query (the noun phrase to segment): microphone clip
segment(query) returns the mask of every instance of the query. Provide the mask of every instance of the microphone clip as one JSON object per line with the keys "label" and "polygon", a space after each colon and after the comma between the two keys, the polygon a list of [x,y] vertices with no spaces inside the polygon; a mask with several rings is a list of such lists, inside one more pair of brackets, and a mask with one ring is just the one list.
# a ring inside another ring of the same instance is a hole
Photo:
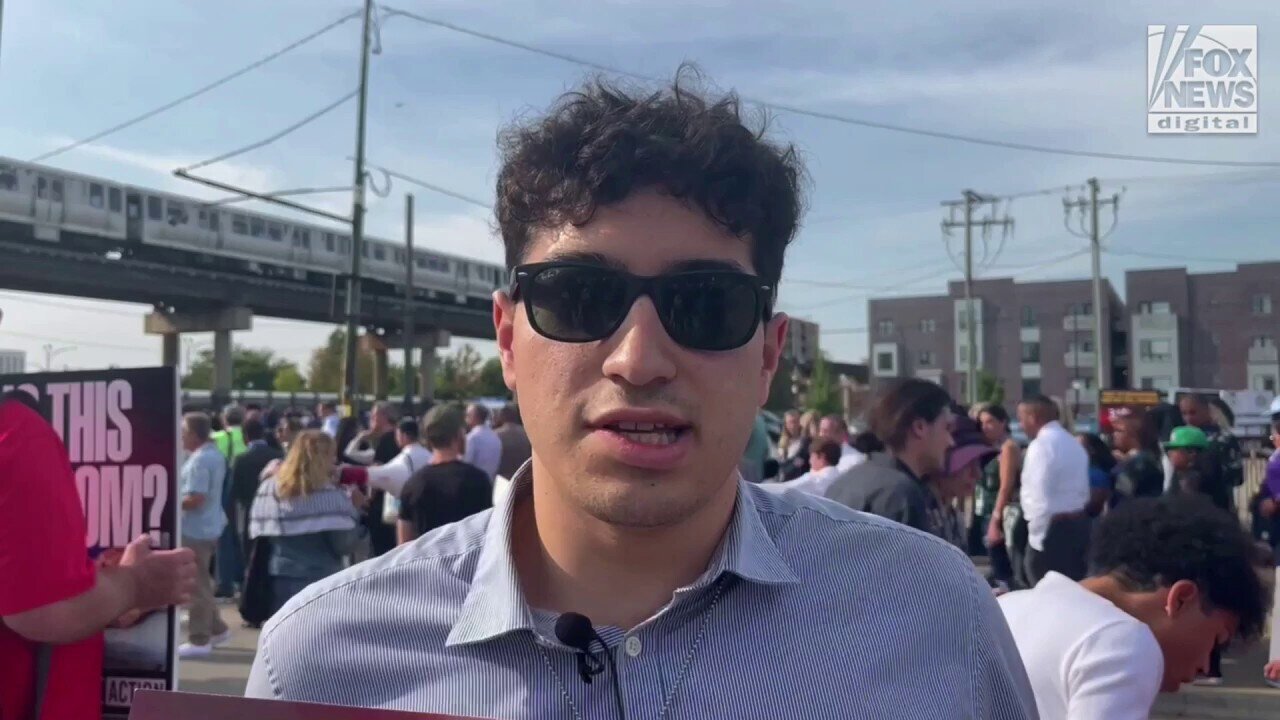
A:
{"label": "microphone clip", "polygon": [[591,684],[594,677],[600,674],[604,671],[604,663],[596,653],[580,650],[576,654],[578,672],[582,681],[587,684]]}

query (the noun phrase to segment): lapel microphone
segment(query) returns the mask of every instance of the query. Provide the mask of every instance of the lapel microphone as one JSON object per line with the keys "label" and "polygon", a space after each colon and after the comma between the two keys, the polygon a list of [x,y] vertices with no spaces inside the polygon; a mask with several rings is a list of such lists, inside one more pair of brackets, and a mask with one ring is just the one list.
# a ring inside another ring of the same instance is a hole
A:
{"label": "lapel microphone", "polygon": [[592,651],[591,646],[594,641],[601,647],[610,672],[614,697],[620,719],[625,719],[625,707],[612,651],[596,631],[590,619],[579,613],[570,612],[560,615],[557,619],[554,630],[557,641],[577,651],[577,665],[580,678],[585,684],[591,684],[595,676],[603,672],[604,666],[598,654]]}

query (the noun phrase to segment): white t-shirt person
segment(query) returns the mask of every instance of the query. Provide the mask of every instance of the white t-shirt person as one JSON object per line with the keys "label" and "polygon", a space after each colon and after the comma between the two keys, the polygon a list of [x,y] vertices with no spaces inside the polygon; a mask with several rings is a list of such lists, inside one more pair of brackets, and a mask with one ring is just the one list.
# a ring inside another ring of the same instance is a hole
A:
{"label": "white t-shirt person", "polygon": [[1107,600],[1059,573],[1049,572],[1034,589],[1005,594],[998,599],[1021,656],[1035,695],[1041,720],[1146,720],[1163,682],[1164,660],[1161,648],[1149,627]]}

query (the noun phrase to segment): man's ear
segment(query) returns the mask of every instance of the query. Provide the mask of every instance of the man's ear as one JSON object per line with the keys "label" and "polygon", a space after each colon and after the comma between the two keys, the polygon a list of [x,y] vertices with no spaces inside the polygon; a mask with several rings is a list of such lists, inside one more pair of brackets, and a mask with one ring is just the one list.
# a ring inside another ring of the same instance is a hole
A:
{"label": "man's ear", "polygon": [[493,293],[493,318],[495,333],[505,384],[513,393],[517,391],[516,384],[515,361],[513,346],[515,316],[517,309],[517,304],[511,300],[505,291],[499,290]]}
{"label": "man's ear", "polygon": [[758,406],[763,407],[768,400],[769,391],[774,377],[779,368],[782,350],[786,340],[789,317],[784,313],[777,313],[764,325],[764,342],[762,348],[762,370]]}
{"label": "man's ear", "polygon": [[1171,586],[1166,598],[1166,613],[1171,617],[1175,617],[1190,608],[1200,612],[1202,603],[1201,596],[1198,586],[1190,580],[1179,580]]}

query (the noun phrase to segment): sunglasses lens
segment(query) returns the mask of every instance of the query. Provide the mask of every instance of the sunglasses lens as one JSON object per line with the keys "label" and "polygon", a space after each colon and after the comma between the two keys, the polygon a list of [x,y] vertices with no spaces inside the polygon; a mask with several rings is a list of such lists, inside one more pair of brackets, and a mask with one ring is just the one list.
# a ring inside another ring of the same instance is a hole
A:
{"label": "sunglasses lens", "polygon": [[725,272],[673,274],[663,278],[657,284],[655,301],[664,327],[674,341],[690,349],[711,351],[728,350],[742,346],[752,338],[762,314],[759,304],[755,278],[744,274]]}
{"label": "sunglasses lens", "polygon": [[566,342],[583,342],[603,339],[611,334],[629,309],[626,296],[626,283],[621,275],[609,269],[573,266],[551,266],[536,272],[524,286],[525,300],[530,309],[531,320],[535,330],[551,339]]}

